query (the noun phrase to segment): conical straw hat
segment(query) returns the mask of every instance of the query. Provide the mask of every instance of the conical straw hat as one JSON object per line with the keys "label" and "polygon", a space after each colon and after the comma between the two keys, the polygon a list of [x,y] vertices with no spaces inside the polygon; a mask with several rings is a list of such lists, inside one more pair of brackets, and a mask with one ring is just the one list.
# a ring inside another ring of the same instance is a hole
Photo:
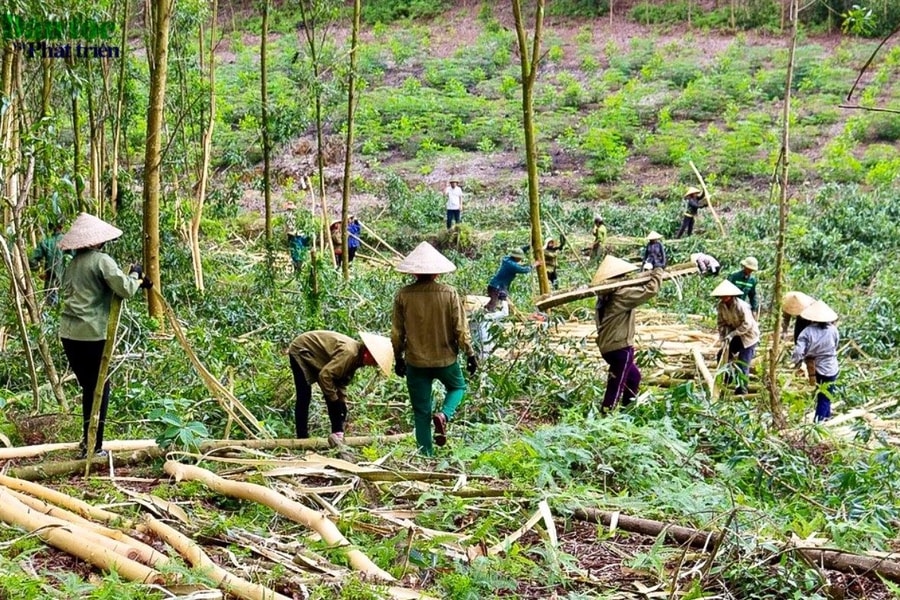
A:
{"label": "conical straw hat", "polygon": [[384,336],[366,332],[360,331],[359,335],[364,344],[377,363],[381,370],[386,376],[390,374],[392,368],[393,358],[393,347],[390,339]]}
{"label": "conical straw hat", "polygon": [[738,297],[743,295],[743,292],[734,284],[726,279],[721,282],[711,293],[710,296],[721,297],[727,297],[731,296]]}
{"label": "conical straw hat", "polygon": [[703,191],[698,188],[693,186],[689,186],[691,187],[688,187],[684,195],[687,196],[701,194],[702,192]]}
{"label": "conical straw hat", "polygon": [[759,268],[758,261],[754,256],[749,256],[742,260],[740,264],[744,267],[753,271],[757,271]]}
{"label": "conical straw hat", "polygon": [[824,302],[820,300],[815,302],[803,310],[800,316],[809,321],[823,323],[831,323],[838,320],[838,315]]}
{"label": "conical straw hat", "polygon": [[457,269],[453,263],[427,242],[422,242],[408,255],[404,258],[396,268],[400,273],[417,274],[439,274],[452,272]]}
{"label": "conical straw hat", "polygon": [[639,267],[617,257],[607,254],[599,266],[591,281],[591,285],[598,285],[604,281],[614,278],[629,272],[638,270]]}
{"label": "conical straw hat", "polygon": [[783,296],[782,303],[783,312],[791,316],[798,316],[809,306],[815,302],[815,299],[799,291],[789,291]]}
{"label": "conical straw hat", "polygon": [[58,243],[58,247],[62,250],[73,250],[91,247],[117,238],[124,234],[121,230],[90,214],[81,213],[76,219],[68,231],[63,236]]}
{"label": "conical straw hat", "polygon": [[648,234],[647,239],[648,241],[652,241],[661,239],[664,237],[656,231],[652,231]]}

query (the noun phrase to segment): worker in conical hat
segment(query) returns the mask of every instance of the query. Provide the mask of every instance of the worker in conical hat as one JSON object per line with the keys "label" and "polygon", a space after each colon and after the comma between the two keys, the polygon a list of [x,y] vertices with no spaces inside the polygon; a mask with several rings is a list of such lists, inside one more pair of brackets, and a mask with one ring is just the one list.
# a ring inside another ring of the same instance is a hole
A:
{"label": "worker in conical hat", "polygon": [[502,260],[499,268],[489,282],[487,292],[490,299],[484,309],[489,312],[496,310],[500,302],[507,299],[510,285],[517,274],[530,274],[533,269],[540,265],[541,261],[535,261],[531,266],[519,264],[526,259],[525,252],[519,248],[512,248]]}
{"label": "worker in conical hat", "polygon": [[707,205],[703,191],[698,188],[692,186],[687,188],[684,196],[687,202],[687,204],[680,227],[675,236],[676,239],[680,239],[684,235],[691,236],[693,232],[694,222],[699,209]]}
{"label": "worker in conical hat", "polygon": [[719,261],[711,255],[701,252],[690,254],[690,259],[697,267],[701,275],[717,276],[721,268]]}
{"label": "worker in conical hat", "polygon": [[740,264],[743,269],[731,273],[727,279],[742,291],[741,299],[748,303],[757,319],[759,315],[759,303],[756,288],[759,280],[755,274],[759,269],[759,264],[757,259],[751,255],[742,260]]}
{"label": "worker in conical hat", "polygon": [[[710,294],[719,299],[717,310],[717,326],[719,337],[720,353],[727,352],[729,365],[735,366],[743,373],[743,377],[738,377],[735,393],[739,395],[747,394],[747,385],[750,369],[760,338],[759,326],[747,302],[741,300],[742,290],[726,279],[721,282]],[[734,379],[729,373],[725,378],[728,384]]]}
{"label": "worker in conical hat", "polygon": [[[467,387],[458,360],[461,351],[467,356],[467,370],[471,377],[476,373],[478,364],[470,338],[468,321],[459,296],[454,287],[436,282],[437,275],[454,271],[456,266],[428,243],[423,242],[396,267],[399,272],[415,275],[416,281],[398,290],[393,303],[391,340],[393,349],[396,375],[405,377],[413,411],[416,442],[420,452],[428,457],[434,453],[433,445],[444,446],[447,439],[447,428],[463,398]],[[438,380],[444,385],[446,394],[440,411],[435,411],[433,403],[433,380]]]}
{"label": "worker in conical hat", "polygon": [[[635,308],[657,295],[661,285],[663,270],[655,267],[650,273],[650,280],[645,283],[615,289],[598,296],[595,307],[595,321],[597,328],[597,344],[602,357],[609,367],[607,384],[601,409],[607,412],[613,409],[620,400],[623,407],[631,404],[638,393],[642,375],[634,360]],[[630,272],[638,270],[638,267],[608,254],[599,266],[591,285],[597,285],[614,280]]]}
{"label": "worker in conical hat", "polygon": [[655,231],[651,231],[647,237],[647,243],[643,251],[643,266],[644,270],[650,270],[656,268],[665,269],[667,262],[666,253],[661,241],[663,236]]}
{"label": "worker in conical hat", "polygon": [[548,278],[554,290],[558,288],[558,268],[559,260],[558,255],[560,251],[564,249],[567,241],[565,235],[560,233],[559,241],[554,237],[547,238],[544,250],[544,260],[546,267]]}
{"label": "worker in conical hat", "polygon": [[802,292],[796,291],[790,291],[785,293],[782,299],[783,336],[786,336],[790,326],[791,318],[795,320],[793,336],[793,342],[796,343],[800,334],[810,322],[805,319],[801,316],[802,311],[815,302],[815,299]]}
{"label": "worker in conical hat", "polygon": [[[88,428],[107,334],[107,325],[113,295],[127,300],[133,297],[139,289],[152,287],[151,279],[144,277],[140,264],[133,264],[128,274],[124,273],[110,256],[100,251],[104,244],[123,235],[121,230],[87,213],[82,213],[58,242],[59,249],[75,251],[75,255],[66,268],[61,286],[62,306],[59,333],[65,354],[82,390],[83,435],[80,447],[82,457],[87,455]],[[95,446],[90,453],[102,452],[103,435],[110,394],[109,380],[100,383],[103,387]]]}
{"label": "worker in conical hat", "polygon": [[800,316],[812,323],[800,333],[792,355],[792,362],[796,365],[807,358],[815,358],[816,407],[814,417],[817,423],[831,418],[831,402],[836,396],[836,382],[839,372],[837,353],[840,337],[835,324],[839,316],[823,301],[815,301],[804,309]]}
{"label": "worker in conical hat", "polygon": [[312,384],[318,384],[326,403],[331,429],[329,440],[333,445],[342,444],[348,411],[347,402],[347,387],[358,370],[365,366],[378,366],[385,375],[390,375],[393,353],[390,338],[366,332],[359,332],[362,342],[340,333],[332,331],[317,330],[303,333],[294,338],[289,347],[288,354],[296,391],[295,410],[295,423],[297,439],[309,438],[309,409],[312,396]]}

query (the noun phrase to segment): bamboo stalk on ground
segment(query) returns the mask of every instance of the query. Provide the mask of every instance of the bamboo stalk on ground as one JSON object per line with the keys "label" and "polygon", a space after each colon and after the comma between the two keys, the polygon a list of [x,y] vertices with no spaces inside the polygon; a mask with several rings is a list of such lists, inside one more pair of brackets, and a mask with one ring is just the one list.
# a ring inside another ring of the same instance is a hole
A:
{"label": "bamboo stalk on ground", "polygon": [[0,484],[8,489],[26,493],[36,498],[66,509],[87,520],[93,519],[109,524],[116,524],[128,529],[132,528],[134,523],[118,514],[96,507],[76,498],[33,482],[5,475],[0,475]]}
{"label": "bamboo stalk on ground", "polygon": [[261,485],[244,482],[238,482],[225,479],[205,469],[168,460],[164,466],[165,472],[174,477],[177,481],[184,480],[201,482],[214,491],[241,499],[262,503],[284,516],[316,531],[326,543],[334,547],[345,548],[350,565],[356,570],[383,581],[395,581],[394,577],[379,567],[359,550],[355,549],[332,522],[326,516]]}
{"label": "bamboo stalk on ground", "polygon": [[150,516],[145,516],[144,522],[157,536],[181,554],[194,568],[204,571],[217,585],[228,593],[244,600],[292,600],[262,585],[244,580],[230,573],[213,562],[200,546],[173,528]]}
{"label": "bamboo stalk on ground", "polygon": [[56,521],[32,510],[8,493],[0,489],[0,520],[10,525],[19,527],[33,533],[49,545],[81,559],[103,570],[116,572],[127,580],[148,584],[164,584],[165,579],[160,572],[119,554],[97,543],[95,538],[89,536],[85,530],[79,530],[73,525],[69,528],[60,527]]}

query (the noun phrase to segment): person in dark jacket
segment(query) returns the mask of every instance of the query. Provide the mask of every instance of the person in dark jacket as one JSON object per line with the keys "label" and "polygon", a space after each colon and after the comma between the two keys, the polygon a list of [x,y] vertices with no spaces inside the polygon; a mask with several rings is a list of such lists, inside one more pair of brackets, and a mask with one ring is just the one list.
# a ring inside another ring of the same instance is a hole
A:
{"label": "person in dark jacket", "polygon": [[566,239],[564,235],[560,233],[560,242],[557,246],[556,241],[553,237],[547,239],[544,251],[544,262],[546,266],[548,278],[554,290],[558,288],[558,254],[566,246]]}
{"label": "person in dark jacket", "polygon": [[695,218],[700,208],[705,207],[707,204],[705,196],[701,190],[695,187],[689,187],[685,193],[685,197],[687,204],[680,227],[675,237],[679,240],[683,235],[692,236]]}
{"label": "person in dark jacket", "polygon": [[656,231],[651,231],[647,237],[647,243],[643,251],[642,257],[644,262],[643,269],[648,270],[657,268],[662,269],[666,268],[667,260],[665,250],[660,240],[664,237]]}
{"label": "person in dark jacket", "polygon": [[498,270],[489,282],[487,293],[490,299],[485,306],[485,310],[489,312],[496,309],[500,301],[507,299],[508,295],[509,287],[516,275],[529,273],[535,268],[541,264],[538,260],[530,266],[520,264],[525,258],[525,254],[520,248],[514,248],[504,257]]}
{"label": "person in dark jacket", "polygon": [[837,358],[837,351],[840,339],[838,331],[834,324],[839,316],[823,301],[816,301],[805,309],[800,315],[811,324],[800,333],[791,358],[795,365],[806,359],[815,359],[814,373],[817,387],[814,421],[819,422],[827,420],[831,417],[831,402],[836,396],[836,380],[839,374],[839,366]]}
{"label": "person in dark jacket", "polygon": [[41,240],[28,259],[31,270],[36,270],[43,264],[44,271],[42,276],[47,303],[52,306],[58,303],[58,293],[64,271],[66,257],[75,255],[70,251],[63,251],[58,246],[58,242],[63,236],[63,221],[54,221],[51,235]]}
{"label": "person in dark jacket", "polygon": [[759,318],[759,303],[756,289],[758,281],[757,277],[755,273],[759,268],[758,262],[756,258],[751,255],[742,260],[740,264],[743,269],[730,274],[727,279],[741,290],[743,295],[739,299],[746,301],[750,306],[755,318]]}
{"label": "person in dark jacket", "polygon": [[[638,393],[642,375],[634,360],[635,308],[657,295],[661,286],[663,270],[655,267],[650,273],[650,281],[633,286],[621,287],[598,297],[595,306],[595,321],[597,328],[597,344],[603,359],[609,366],[608,378],[602,406],[603,411],[611,411],[620,399],[623,407],[631,404]],[[599,266],[591,284],[596,285],[639,269],[638,267],[608,254]]]}
{"label": "person in dark jacket", "polygon": [[[468,320],[461,300],[455,288],[436,281],[438,275],[455,271],[456,266],[427,242],[422,242],[396,267],[398,272],[414,275],[416,281],[399,289],[393,302],[391,340],[393,347],[396,375],[406,378],[408,391],[413,411],[415,434],[419,452],[428,457],[434,453],[433,445],[444,446],[447,440],[447,428],[463,398],[467,388],[458,360],[460,351],[465,354],[468,374],[473,377],[477,371],[478,365],[469,330]],[[440,411],[433,412],[433,384],[436,379],[445,386],[446,394]]]}
{"label": "person in dark jacket", "polygon": [[104,244],[121,236],[122,231],[94,216],[82,212],[58,243],[59,249],[75,251],[75,255],[66,268],[61,285],[62,307],[59,333],[65,354],[82,390],[83,434],[80,449],[82,458],[87,455],[88,429],[97,385],[103,385],[95,447],[90,451],[102,454],[103,435],[110,394],[110,381],[98,382],[101,363],[105,345],[111,303],[114,295],[126,299],[132,298],[140,288],[147,289],[152,287],[151,279],[144,277],[140,265],[134,264],[127,275],[120,269],[112,258],[100,250]]}
{"label": "person in dark jacket", "polygon": [[338,332],[317,330],[300,334],[291,342],[288,353],[296,391],[295,414],[296,438],[304,439],[309,437],[308,419],[313,384],[318,384],[325,399],[331,426],[331,440],[342,443],[347,412],[347,387],[358,369],[364,366],[378,366],[386,376],[390,374],[393,354],[389,338],[360,331],[361,342]]}
{"label": "person in dark jacket", "polygon": [[353,215],[349,215],[348,232],[348,263],[353,261],[361,243],[361,225],[358,219]]}

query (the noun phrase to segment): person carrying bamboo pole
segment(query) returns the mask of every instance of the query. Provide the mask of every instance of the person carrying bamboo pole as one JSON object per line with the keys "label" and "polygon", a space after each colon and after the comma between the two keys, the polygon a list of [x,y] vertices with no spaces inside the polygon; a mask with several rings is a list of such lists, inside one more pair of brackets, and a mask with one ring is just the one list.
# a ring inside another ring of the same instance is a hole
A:
{"label": "person carrying bamboo pole", "polygon": [[[140,264],[133,264],[128,274],[124,273],[110,256],[100,251],[104,244],[123,235],[121,230],[87,213],[81,213],[58,244],[59,249],[75,251],[75,256],[66,268],[61,285],[62,308],[59,333],[65,354],[82,390],[83,435],[80,447],[81,456],[86,457],[89,422],[106,339],[110,308],[114,296],[126,299],[132,298],[140,288],[151,289],[152,281],[144,276]],[[104,428],[110,394],[110,384],[106,379],[103,390],[94,452],[101,453]]]}
{"label": "person carrying bamboo pole", "polygon": [[684,235],[690,237],[693,232],[694,222],[700,208],[707,206],[707,201],[703,191],[698,188],[691,186],[686,190],[685,197],[687,204],[680,227],[674,238],[679,239]]}
{"label": "person carrying bamboo pole", "polygon": [[[397,271],[414,275],[416,281],[398,290],[393,303],[391,340],[395,359],[395,371],[398,376],[405,377],[413,411],[416,441],[420,452],[427,456],[434,455],[433,445],[444,446],[447,438],[447,426],[463,399],[467,388],[458,360],[460,350],[467,356],[467,371],[471,377],[477,372],[478,364],[470,338],[469,326],[461,299],[454,287],[436,282],[438,275],[455,271],[456,266],[427,242],[421,242],[397,267]],[[433,412],[433,380],[441,381],[447,391],[440,412]]]}
{"label": "person carrying bamboo pole", "polygon": [[823,301],[816,301],[804,309],[800,316],[811,323],[799,335],[791,359],[796,368],[802,361],[812,358],[815,362],[814,370],[815,382],[817,387],[814,420],[819,423],[831,418],[831,402],[837,392],[835,383],[839,373],[839,365],[837,359],[837,351],[840,339],[839,333],[835,325],[838,315]]}
{"label": "person carrying bamboo pole", "polygon": [[[747,381],[749,377],[750,367],[760,340],[760,329],[749,304],[741,299],[742,290],[726,279],[721,282],[710,294],[719,299],[717,310],[717,324],[720,348],[718,357],[720,360],[723,353],[727,353],[729,365],[736,366],[743,374],[742,378],[738,376],[735,394],[743,395],[748,393]],[[725,382],[730,384],[734,378],[728,373]]]}
{"label": "person carrying bamboo pole", "polygon": [[364,366],[378,366],[386,376],[390,374],[393,353],[390,340],[386,337],[360,331],[361,342],[338,332],[315,330],[300,334],[290,344],[288,354],[296,391],[295,412],[296,435],[299,440],[309,438],[309,409],[312,396],[312,385],[317,383],[324,397],[331,426],[329,440],[333,443],[343,442],[344,428],[347,415],[347,387],[358,369]]}
{"label": "person carrying bamboo pole", "polygon": [[[638,393],[642,375],[634,360],[635,315],[634,308],[652,299],[660,290],[663,273],[662,268],[654,268],[650,273],[650,280],[642,285],[620,287],[597,297],[595,308],[595,321],[597,328],[597,344],[602,357],[609,366],[608,379],[601,410],[607,412],[613,410],[620,399],[623,407],[630,405]],[[638,267],[611,255],[607,255],[599,266],[590,285],[596,285],[639,269]]]}

